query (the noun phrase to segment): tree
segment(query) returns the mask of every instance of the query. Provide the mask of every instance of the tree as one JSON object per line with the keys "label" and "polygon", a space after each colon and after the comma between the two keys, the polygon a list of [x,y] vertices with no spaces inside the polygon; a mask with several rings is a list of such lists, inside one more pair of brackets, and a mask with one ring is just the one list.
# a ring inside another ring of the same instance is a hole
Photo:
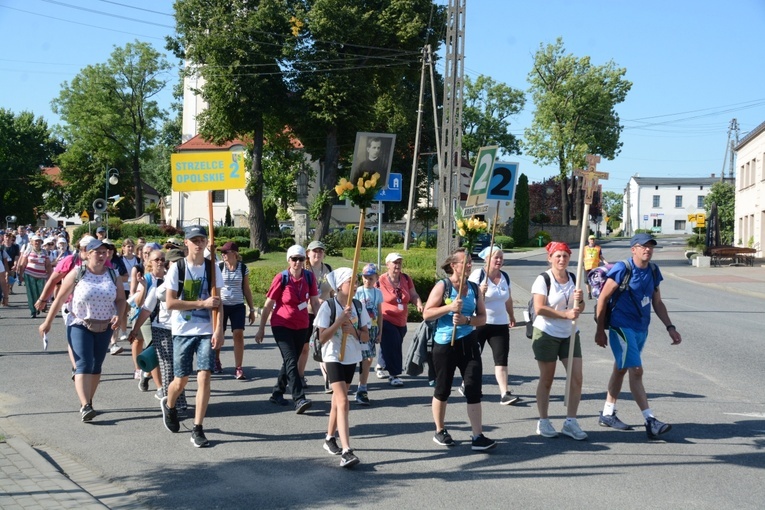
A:
{"label": "tree", "polygon": [[154,98],[168,83],[163,77],[171,65],[149,44],[136,41],[113,51],[108,62],[85,67],[70,83],[64,83],[58,98],[52,102],[53,110],[65,123],[60,130],[69,150],[59,158],[62,175],[71,202],[62,204],[64,210],[70,212],[88,208],[93,198],[100,195],[100,189],[105,183],[100,177],[110,166],[121,170],[122,190],[131,175],[136,216],[143,214],[144,204],[141,177],[141,167],[158,135],[157,124],[167,116]]}
{"label": "tree", "polygon": [[611,160],[619,153],[622,144],[619,140],[622,129],[615,106],[624,101],[632,83],[624,78],[627,70],[617,67],[613,60],[602,66],[592,66],[589,57],[578,58],[571,54],[566,54],[560,37],[555,44],[541,45],[534,59],[533,69],[529,74],[530,90],[536,109],[531,127],[525,130],[525,146],[527,153],[533,157],[536,164],[557,164],[561,183],[561,198],[562,224],[568,225],[572,215],[569,206],[569,196],[575,192],[578,201],[577,216],[581,220],[581,196],[577,186],[569,186],[568,175],[574,168],[584,168],[586,154],[597,154]]}
{"label": "tree", "polygon": [[512,236],[515,242],[516,246],[523,246],[527,244],[529,240],[529,208],[530,204],[529,197],[529,188],[528,179],[525,174],[521,174],[518,179],[515,197],[514,208],[514,216],[512,226]]}
{"label": "tree", "polygon": [[0,181],[2,190],[0,194],[0,217],[4,218],[8,215],[15,215],[19,224],[36,223],[36,213],[44,212],[36,207],[43,205],[43,193],[51,189],[51,183],[41,176],[40,166],[51,166],[54,157],[64,149],[52,136],[47,124],[42,117],[35,118],[31,112],[25,111],[15,116],[10,110],[0,108]]}
{"label": "tree", "polygon": [[[711,186],[710,193],[704,197],[704,205],[707,213],[711,212],[713,204],[717,204],[717,211],[719,220],[720,232],[720,240],[723,245],[732,245],[734,238],[735,214],[735,188],[733,184],[728,182],[716,182]],[[746,243],[747,240],[739,240],[740,243]]]}
{"label": "tree", "polygon": [[[607,191],[602,192],[602,207],[609,219],[609,223],[616,224],[622,220],[623,204],[623,195],[617,192]],[[615,222],[617,223],[610,223]]]}
{"label": "tree", "polygon": [[519,113],[525,104],[525,100],[523,91],[496,82],[491,78],[480,74],[474,82],[466,75],[464,80],[463,131],[462,148],[467,154],[469,159],[473,161],[481,147],[489,145],[497,145],[504,153],[509,154],[520,153],[519,141],[510,131],[510,117]]}

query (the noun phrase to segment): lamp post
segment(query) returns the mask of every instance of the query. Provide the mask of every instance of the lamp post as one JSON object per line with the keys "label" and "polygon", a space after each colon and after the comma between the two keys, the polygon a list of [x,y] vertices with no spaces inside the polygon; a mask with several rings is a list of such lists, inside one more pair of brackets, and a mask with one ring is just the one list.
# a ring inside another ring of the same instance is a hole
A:
{"label": "lamp post", "polygon": [[106,230],[106,238],[108,238],[108,207],[109,185],[117,185],[119,181],[119,170],[115,168],[111,168],[106,170],[105,189],[105,198],[104,198],[106,206],[105,216],[106,220],[105,228]]}

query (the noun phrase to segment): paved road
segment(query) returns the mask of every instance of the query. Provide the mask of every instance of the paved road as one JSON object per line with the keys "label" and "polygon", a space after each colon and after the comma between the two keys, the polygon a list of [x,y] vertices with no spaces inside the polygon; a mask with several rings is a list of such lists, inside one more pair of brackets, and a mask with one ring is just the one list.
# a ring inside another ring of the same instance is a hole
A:
{"label": "paved road", "polygon": [[[460,445],[449,450],[432,443],[431,391],[424,378],[406,379],[404,388],[394,388],[371,376],[371,408],[351,407],[352,444],[363,463],[351,471],[342,470],[321,447],[330,401],[320,390],[320,376],[312,364],[309,374],[314,408],[301,417],[267,402],[281,357],[271,338],[260,347],[252,343],[252,330],[247,330],[246,383],[233,379],[231,344],[223,348],[225,375],[213,377],[212,398],[205,426],[212,448],[195,450],[189,442],[190,419],[183,422],[181,434],[171,434],[162,427],[158,404],[151,393],[139,393],[128,356],[109,356],[95,405],[101,413],[91,425],[79,422],[75,393],[69,378],[62,327],[54,328],[50,350],[44,354],[34,329],[40,320],[29,319],[19,295],[13,296],[13,308],[0,310],[0,429],[9,440],[0,444],[0,455],[38,457],[46,462],[36,466],[43,479],[67,476],[76,486],[54,492],[48,508],[64,507],[54,497],[87,497],[88,502],[114,508],[285,508],[290,507],[431,508],[437,505],[453,507],[588,508],[761,508],[765,497],[763,486],[765,427],[762,324],[765,317],[765,268],[690,268],[682,257],[682,246],[666,242],[655,254],[667,279],[661,289],[674,321],[685,338],[682,346],[671,346],[662,326],[654,319],[645,354],[646,384],[655,413],[675,426],[663,442],[649,443],[642,429],[623,433],[596,426],[611,363],[610,353],[592,343],[594,324],[589,314],[582,318],[585,381],[579,421],[590,436],[586,443],[563,438],[548,440],[535,435],[536,411],[534,400],[537,370],[528,341],[519,328],[511,333],[511,386],[525,400],[520,406],[500,407],[491,369],[485,370],[485,434],[500,441],[499,448],[488,454],[469,451],[469,428],[462,399],[455,391],[447,411],[447,425]],[[546,266],[542,253],[513,255],[509,263],[518,317],[525,306],[531,281]],[[50,489],[9,491],[0,479],[0,507],[8,508],[20,498],[50,495]],[[560,369],[553,391],[552,417],[558,428],[565,413],[562,403],[564,380]],[[638,408],[624,394],[619,416],[636,425],[641,422]],[[623,241],[604,246],[608,260],[624,258],[629,251]],[[59,470],[45,475],[45,463]],[[484,353],[484,367],[490,367],[490,354]]]}

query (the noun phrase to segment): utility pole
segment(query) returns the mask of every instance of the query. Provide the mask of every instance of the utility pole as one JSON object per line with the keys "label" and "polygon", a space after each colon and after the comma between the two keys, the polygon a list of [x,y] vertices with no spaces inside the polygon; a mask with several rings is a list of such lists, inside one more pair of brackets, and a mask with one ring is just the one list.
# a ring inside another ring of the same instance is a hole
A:
{"label": "utility pole", "polygon": [[449,0],[447,15],[447,29],[445,49],[444,98],[442,125],[442,156],[439,165],[439,178],[437,264],[439,264],[449,256],[456,247],[456,241],[453,237],[454,228],[453,211],[460,198],[461,171],[462,154],[461,150],[464,65],[465,9],[466,0]]}
{"label": "utility pole", "polygon": [[729,172],[729,179],[735,179],[735,173],[734,158],[735,154],[734,149],[738,145],[740,134],[739,126],[736,118],[733,118],[730,122],[728,130],[728,140],[726,144],[726,152],[724,158],[721,178],[721,182],[724,182],[726,177],[725,168],[726,164],[728,164]]}
{"label": "utility pole", "polygon": [[423,49],[420,84],[419,93],[417,122],[415,140],[409,198],[407,214],[406,226],[404,234],[404,250],[409,250],[411,228],[415,198],[417,194],[417,173],[420,143],[421,128],[423,111],[424,83],[425,78],[426,64],[429,54],[429,44]]}

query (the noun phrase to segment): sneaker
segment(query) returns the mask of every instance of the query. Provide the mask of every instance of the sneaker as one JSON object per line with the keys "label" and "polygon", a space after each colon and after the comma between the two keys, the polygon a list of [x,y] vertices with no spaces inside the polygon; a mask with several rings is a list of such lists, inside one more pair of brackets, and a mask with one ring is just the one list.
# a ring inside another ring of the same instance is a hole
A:
{"label": "sneaker", "polygon": [[214,363],[214,368],[213,373],[215,374],[219,374],[223,373],[222,365],[219,359],[216,359]]}
{"label": "sneaker", "polygon": [[553,438],[558,436],[557,432],[549,420],[550,419],[540,419],[538,422],[536,432],[539,435],[549,438]]}
{"label": "sneaker", "polygon": [[284,406],[288,405],[288,401],[280,394],[275,393],[268,399],[271,403],[280,405]]}
{"label": "sneaker", "polygon": [[158,388],[156,391],[154,396],[156,399],[161,401],[165,396],[165,394],[163,388]]}
{"label": "sneaker", "polygon": [[117,355],[123,352],[124,349],[116,343],[112,343],[110,347],[109,351],[111,355]]}
{"label": "sneaker", "polygon": [[514,396],[511,391],[507,391],[501,398],[500,404],[503,405],[513,405],[520,402],[521,401],[520,397]]}
{"label": "sneaker", "polygon": [[142,375],[142,371],[140,369],[134,371],[134,380],[140,380]]}
{"label": "sneaker", "polygon": [[197,429],[196,427],[192,430],[190,440],[193,445],[198,448],[207,447],[209,446],[209,442],[206,437],[201,426]]}
{"label": "sneaker", "polygon": [[646,431],[649,440],[658,439],[658,436],[663,434],[671,430],[671,425],[660,421],[654,417],[651,417],[646,420],[645,425]]}
{"label": "sneaker", "polygon": [[566,420],[562,428],[561,433],[575,440],[580,441],[587,439],[587,435],[580,427],[576,419]]}
{"label": "sneaker", "polygon": [[87,404],[81,407],[81,418],[82,422],[88,422],[92,420],[96,415],[96,411],[92,408],[91,404]]}
{"label": "sneaker", "polygon": [[163,418],[163,422],[166,429],[171,432],[178,432],[180,429],[180,424],[178,418],[178,411],[174,408],[169,408],[167,405],[167,398],[166,396],[161,399],[161,407]]}
{"label": "sneaker", "polygon": [[367,391],[358,391],[355,398],[356,402],[362,405],[366,406],[370,405],[370,400],[369,400]]}
{"label": "sneaker", "polygon": [[377,378],[382,379],[388,378],[388,376],[383,368],[379,366],[378,365],[375,369]]}
{"label": "sneaker", "polygon": [[337,441],[335,437],[332,438],[324,441],[323,447],[326,451],[332,455],[342,455],[342,449],[337,445]]}
{"label": "sneaker", "polygon": [[144,392],[148,392],[149,390],[149,382],[151,378],[150,374],[145,372],[141,371],[141,374],[138,385],[140,391]]}
{"label": "sneaker", "polygon": [[129,338],[129,336],[126,330],[120,330],[120,333],[118,339],[119,341],[124,342],[128,340]]}
{"label": "sneaker", "polygon": [[458,390],[461,395],[464,396],[465,396],[465,387],[464,383],[462,383],[459,388]]}
{"label": "sneaker", "polygon": [[235,378],[238,380],[246,380],[246,378],[241,367],[237,367],[235,373]]}
{"label": "sneaker", "polygon": [[302,414],[306,411],[311,408],[312,404],[312,401],[304,398],[298,401],[295,405],[295,410],[296,414]]}
{"label": "sneaker", "polygon": [[481,433],[477,438],[472,439],[472,443],[471,448],[474,451],[484,451],[489,450],[497,446],[497,442],[488,438]]}
{"label": "sneaker", "polygon": [[614,428],[618,430],[633,430],[633,427],[621,421],[617,416],[615,412],[611,415],[605,415],[601,412],[598,423],[601,427],[607,427]]}
{"label": "sneaker", "polygon": [[352,450],[347,450],[346,452],[342,453],[341,458],[340,467],[346,468],[350,468],[356,465],[360,462],[359,458],[354,454]]}
{"label": "sneaker", "polygon": [[454,442],[451,436],[446,429],[441,429],[443,430],[439,431],[434,435],[433,440],[437,444],[445,446],[454,446]]}
{"label": "sneaker", "polygon": [[400,387],[404,385],[403,381],[399,378],[397,377],[392,377],[389,382],[390,385],[393,386]]}

